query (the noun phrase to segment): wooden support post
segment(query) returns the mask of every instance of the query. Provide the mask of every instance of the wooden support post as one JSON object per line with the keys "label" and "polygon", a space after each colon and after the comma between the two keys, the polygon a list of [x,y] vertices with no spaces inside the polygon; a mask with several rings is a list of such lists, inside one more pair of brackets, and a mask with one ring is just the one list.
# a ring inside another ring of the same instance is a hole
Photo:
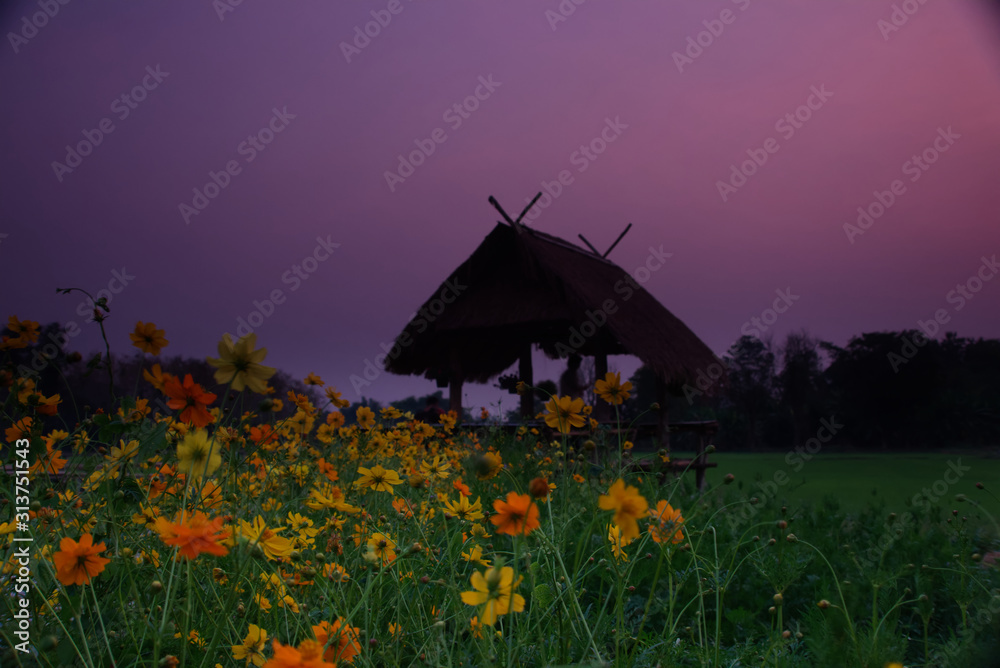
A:
{"label": "wooden support post", "polygon": [[660,447],[670,453],[669,423],[668,416],[668,405],[669,395],[666,384],[661,378],[657,377],[656,384],[656,401],[659,405],[657,428],[657,438],[660,443]]}
{"label": "wooden support post", "polygon": [[450,380],[449,391],[449,410],[456,413],[458,422],[461,423],[463,414],[462,401],[462,395],[461,395],[463,383],[462,379],[458,374],[453,374]]}
{"label": "wooden support post", "polygon": [[[524,344],[520,357],[518,372],[519,379],[531,388],[534,384],[533,377],[532,356],[531,343]],[[520,394],[520,410],[522,421],[532,420],[535,416],[534,399],[534,389],[529,389]]]}
{"label": "wooden support post", "polygon": [[457,351],[452,349],[450,364],[449,403],[449,410],[455,412],[457,416],[457,421],[460,425],[463,419],[462,398],[462,390],[463,382],[461,366]]}
{"label": "wooden support post", "polygon": [[[599,422],[606,422],[613,418],[613,409],[610,404],[598,398],[595,399],[594,416]],[[607,354],[600,353],[594,356],[596,380],[603,380],[608,371],[608,363]]]}
{"label": "wooden support post", "polygon": [[704,431],[699,430],[698,437],[698,449],[693,466],[696,471],[696,488],[700,491],[704,490],[706,483],[706,470],[705,441],[706,435]]}

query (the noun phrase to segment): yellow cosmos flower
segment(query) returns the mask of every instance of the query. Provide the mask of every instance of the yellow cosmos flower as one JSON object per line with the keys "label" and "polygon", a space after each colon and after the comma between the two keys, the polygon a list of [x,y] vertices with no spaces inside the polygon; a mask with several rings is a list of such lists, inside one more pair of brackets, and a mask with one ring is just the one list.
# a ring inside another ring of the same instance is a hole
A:
{"label": "yellow cosmos flower", "polygon": [[267,527],[264,518],[258,515],[251,523],[244,520],[239,520],[238,536],[245,539],[252,545],[258,545],[268,559],[273,559],[289,556],[294,549],[290,540],[277,535],[285,527]]}
{"label": "yellow cosmos flower", "polygon": [[648,512],[648,503],[645,498],[640,495],[636,487],[625,485],[624,480],[618,479],[609,490],[608,494],[599,496],[599,507],[603,510],[615,510],[614,522],[621,530],[622,539],[629,541],[637,537],[639,533],[637,520],[646,516]]}
{"label": "yellow cosmos flower", "polygon": [[444,505],[450,513],[460,519],[474,522],[484,518],[480,497],[477,497],[476,502],[470,503],[468,498],[460,493],[458,500],[454,502],[448,500],[444,501]]}
{"label": "yellow cosmos flower", "polygon": [[241,645],[230,646],[235,660],[246,660],[246,665],[263,666],[265,661],[263,653],[267,638],[267,632],[254,624],[249,624],[248,633]]}
{"label": "yellow cosmos flower", "polygon": [[359,426],[366,431],[372,429],[375,425],[375,416],[373,411],[367,406],[360,406],[356,412],[356,418]]}
{"label": "yellow cosmos flower", "polygon": [[188,474],[191,479],[199,479],[205,475],[210,475],[218,469],[222,461],[218,446],[213,439],[209,439],[207,431],[199,429],[193,432],[188,432],[177,446],[177,454],[179,461],[178,472]]}
{"label": "yellow cosmos flower", "polygon": [[545,422],[549,427],[558,429],[561,433],[565,434],[569,432],[571,428],[580,428],[586,424],[586,420],[581,414],[584,408],[584,402],[582,398],[573,398],[569,396],[561,397],[554,396],[545,404],[546,412],[544,416]]}
{"label": "yellow cosmos flower", "polygon": [[380,563],[383,567],[394,561],[396,557],[395,547],[396,543],[392,540],[388,534],[375,532],[367,541],[367,550],[363,556],[366,560]]}
{"label": "yellow cosmos flower", "polygon": [[110,454],[105,456],[105,459],[113,464],[128,460],[132,458],[138,453],[140,442],[136,440],[131,440],[126,444],[124,440],[120,440],[121,447],[116,446],[112,446]]}
{"label": "yellow cosmos flower", "polygon": [[219,359],[208,358],[208,363],[217,368],[214,376],[217,383],[225,385],[231,382],[234,391],[241,391],[248,387],[253,391],[263,395],[267,393],[267,380],[275,374],[276,369],[259,364],[266,356],[267,352],[266,348],[256,349],[256,334],[251,333],[241,338],[234,344],[230,335],[226,333],[218,345]]}
{"label": "yellow cosmos flower", "polygon": [[423,461],[420,465],[421,472],[429,479],[437,478],[444,479],[448,477],[451,464],[447,459],[443,459],[440,455],[436,455],[432,461]]}
{"label": "yellow cosmos flower", "polygon": [[632,385],[630,381],[621,384],[620,374],[616,372],[608,372],[603,380],[598,380],[595,385],[595,393],[602,399],[613,405],[619,405],[629,398]]}
{"label": "yellow cosmos flower", "polygon": [[521,595],[514,593],[514,589],[518,586],[524,577],[519,577],[515,583],[512,568],[506,566],[499,568],[492,568],[486,571],[485,575],[477,570],[471,577],[472,591],[461,592],[461,600],[468,605],[477,606],[482,604],[481,619],[483,625],[492,626],[499,616],[512,612],[520,612],[524,610],[525,600]]}
{"label": "yellow cosmos flower", "polygon": [[134,331],[129,335],[133,345],[142,352],[156,356],[168,343],[164,336],[165,332],[161,329],[157,329],[154,323],[144,323],[140,321],[136,323]]}
{"label": "yellow cosmos flower", "polygon": [[620,527],[610,524],[608,526],[608,539],[611,544],[612,552],[617,561],[626,561],[628,558],[622,548],[632,541],[629,539],[624,539],[621,535]]}
{"label": "yellow cosmos flower", "polygon": [[465,561],[479,564],[480,565],[488,567],[490,566],[490,562],[483,558],[483,551],[482,547],[478,545],[474,545],[468,552],[462,552],[461,556]]}
{"label": "yellow cosmos flower", "polygon": [[384,469],[381,465],[376,465],[370,469],[363,467],[359,467],[358,472],[360,477],[353,484],[359,488],[367,488],[373,491],[385,491],[391,494],[394,493],[392,486],[402,484],[402,480],[396,471]]}

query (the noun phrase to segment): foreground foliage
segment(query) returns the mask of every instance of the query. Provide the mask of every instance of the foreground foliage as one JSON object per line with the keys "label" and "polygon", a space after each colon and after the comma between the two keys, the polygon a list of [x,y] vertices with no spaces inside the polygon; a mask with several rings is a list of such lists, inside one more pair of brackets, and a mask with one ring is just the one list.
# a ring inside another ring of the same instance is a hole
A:
{"label": "foreground foliage", "polygon": [[[456,427],[454,414],[431,426],[393,409],[358,409],[358,423],[345,427],[342,396],[330,387],[320,407],[303,394],[254,399],[272,373],[254,339],[224,340],[213,363],[225,390],[216,393],[150,365],[146,379],[168,398],[171,414],[154,413],[144,400],[119,396],[116,414],[100,412],[64,429],[43,430],[44,417],[58,416],[61,397],[39,393],[30,376],[11,374],[3,409],[4,463],[30,462],[30,588],[13,590],[23,532],[8,512],[0,531],[6,597],[0,605],[0,665],[205,666],[457,665],[784,666],[988,665],[1000,633],[1000,573],[995,565],[996,534],[981,528],[973,495],[990,493],[983,485],[960,484],[952,491],[969,495],[954,514],[933,506],[915,509],[905,523],[877,508],[846,514],[831,500],[814,508],[761,507],[726,484],[701,494],[667,471],[668,453],[631,456],[630,446],[597,427],[589,438],[573,439],[561,432],[594,426],[582,401],[554,397],[542,428]],[[167,345],[162,331],[140,322],[132,341],[148,355]],[[19,652],[16,615],[26,594],[32,616],[30,652]],[[597,388],[597,395],[617,408],[630,389],[611,374]],[[3,341],[8,348],[31,338],[32,324],[17,320],[17,336]],[[16,507],[15,476],[0,491],[5,508]],[[274,417],[281,401],[297,407],[291,418]],[[305,382],[323,387],[313,374]]]}

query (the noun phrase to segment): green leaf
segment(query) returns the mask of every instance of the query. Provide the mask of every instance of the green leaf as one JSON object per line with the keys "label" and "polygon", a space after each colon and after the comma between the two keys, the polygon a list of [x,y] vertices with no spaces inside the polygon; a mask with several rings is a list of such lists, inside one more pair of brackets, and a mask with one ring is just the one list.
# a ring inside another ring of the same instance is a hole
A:
{"label": "green leaf", "polygon": [[551,587],[547,584],[539,584],[534,589],[532,598],[545,609],[551,604],[554,599],[554,596]]}

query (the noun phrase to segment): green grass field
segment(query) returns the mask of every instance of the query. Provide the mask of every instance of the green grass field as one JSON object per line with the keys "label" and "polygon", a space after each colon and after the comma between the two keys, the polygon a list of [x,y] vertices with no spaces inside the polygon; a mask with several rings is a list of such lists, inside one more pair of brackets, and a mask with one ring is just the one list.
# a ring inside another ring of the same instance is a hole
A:
{"label": "green grass field", "polygon": [[[907,510],[913,498],[927,488],[932,497],[939,497],[938,505],[947,510],[959,509],[960,513],[970,513],[969,506],[955,501],[955,494],[963,494],[980,503],[986,511],[1000,519],[1000,503],[976,487],[977,481],[996,491],[1000,482],[1000,458],[943,453],[895,454],[819,454],[807,462],[786,463],[786,453],[738,454],[712,453],[709,460],[719,462],[719,467],[708,471],[709,485],[720,484],[727,473],[736,475],[737,486],[746,495],[778,499],[782,503],[795,504],[805,502],[819,503],[827,494],[835,496],[844,508],[858,510],[872,503],[885,505],[888,511],[897,513]],[[786,480],[784,485],[775,485],[774,480]]]}

